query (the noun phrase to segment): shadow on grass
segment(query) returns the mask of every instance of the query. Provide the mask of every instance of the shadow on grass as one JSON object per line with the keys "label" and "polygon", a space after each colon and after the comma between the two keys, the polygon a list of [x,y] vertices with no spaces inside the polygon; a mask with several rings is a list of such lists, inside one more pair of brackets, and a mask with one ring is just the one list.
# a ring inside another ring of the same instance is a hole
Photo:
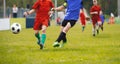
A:
{"label": "shadow on grass", "polygon": [[107,38],[105,39],[110,38],[111,38],[111,35],[109,34],[99,34],[94,37],[96,38],[104,38],[102,39]]}
{"label": "shadow on grass", "polygon": [[51,49],[52,48],[48,49],[45,49],[40,51],[47,52],[59,52],[62,51],[60,52],[65,51],[84,51],[88,49],[84,49],[74,48],[57,48]]}

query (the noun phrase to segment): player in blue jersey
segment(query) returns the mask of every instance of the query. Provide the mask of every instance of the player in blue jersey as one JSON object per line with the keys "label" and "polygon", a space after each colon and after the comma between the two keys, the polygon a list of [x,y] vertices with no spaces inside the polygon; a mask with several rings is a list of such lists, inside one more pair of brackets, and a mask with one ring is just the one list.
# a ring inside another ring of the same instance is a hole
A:
{"label": "player in blue jersey", "polygon": [[[82,0],[65,0],[65,3],[62,5],[56,8],[52,8],[53,11],[60,11],[66,8],[67,9],[66,12],[65,17],[62,23],[61,33],[59,35],[56,41],[54,42],[53,47],[57,47],[62,46],[67,42],[66,35],[66,34],[69,30],[71,28],[74,26],[79,17],[80,9],[82,8],[83,4],[82,5]],[[64,41],[63,42],[60,46],[60,41]]]}
{"label": "player in blue jersey", "polygon": [[103,32],[103,26],[105,19],[105,17],[102,11],[101,10],[100,17],[102,22],[101,29]]}

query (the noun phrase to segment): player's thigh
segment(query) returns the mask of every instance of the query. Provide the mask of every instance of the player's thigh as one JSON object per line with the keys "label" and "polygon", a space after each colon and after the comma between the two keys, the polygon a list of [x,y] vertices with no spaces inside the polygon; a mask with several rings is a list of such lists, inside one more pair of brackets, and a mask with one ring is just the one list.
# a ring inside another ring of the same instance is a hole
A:
{"label": "player's thigh", "polygon": [[67,25],[68,21],[69,20],[63,20],[62,25],[64,27]]}
{"label": "player's thigh", "polygon": [[62,26],[65,27],[68,23],[69,22],[72,28],[74,25],[75,25],[77,20],[65,20],[62,22]]}
{"label": "player's thigh", "polygon": [[77,20],[71,20],[69,21],[71,26],[72,28],[76,23]]}
{"label": "player's thigh", "polygon": [[33,29],[36,30],[41,30],[42,26],[42,23],[38,21],[35,21],[34,24]]}

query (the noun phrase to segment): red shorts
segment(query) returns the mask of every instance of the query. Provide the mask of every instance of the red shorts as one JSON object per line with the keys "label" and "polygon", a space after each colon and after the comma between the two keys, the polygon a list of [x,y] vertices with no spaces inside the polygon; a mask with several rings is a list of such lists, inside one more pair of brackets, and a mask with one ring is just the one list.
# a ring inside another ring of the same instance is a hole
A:
{"label": "red shorts", "polygon": [[101,22],[101,21],[100,17],[95,17],[97,18],[92,18],[92,24],[94,25],[99,22]]}
{"label": "red shorts", "polygon": [[40,18],[36,18],[34,22],[34,25],[33,29],[36,30],[41,30],[42,29],[42,25],[46,25],[44,26],[48,27],[48,23],[49,21],[48,17],[42,17]]}

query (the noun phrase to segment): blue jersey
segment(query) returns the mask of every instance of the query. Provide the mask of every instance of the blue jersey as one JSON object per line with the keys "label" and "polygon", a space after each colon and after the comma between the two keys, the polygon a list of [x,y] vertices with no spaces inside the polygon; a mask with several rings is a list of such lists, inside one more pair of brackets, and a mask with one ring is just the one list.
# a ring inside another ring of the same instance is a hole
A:
{"label": "blue jersey", "polygon": [[83,7],[82,0],[66,0],[67,4],[66,10],[67,8],[66,14],[64,19],[67,20],[78,20],[81,7],[82,8]]}
{"label": "blue jersey", "polygon": [[105,19],[104,15],[100,15],[100,17],[103,25]]}

